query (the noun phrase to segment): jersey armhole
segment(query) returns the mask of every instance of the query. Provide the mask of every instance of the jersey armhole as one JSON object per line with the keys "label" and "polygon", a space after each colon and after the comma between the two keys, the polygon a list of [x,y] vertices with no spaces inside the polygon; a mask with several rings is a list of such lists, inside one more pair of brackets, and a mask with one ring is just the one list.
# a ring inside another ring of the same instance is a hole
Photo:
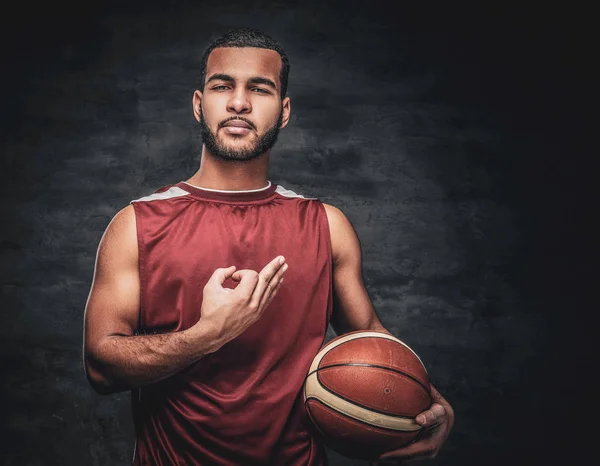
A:
{"label": "jersey armhole", "polygon": [[321,217],[320,225],[321,229],[321,234],[324,234],[327,247],[327,261],[329,269],[329,292],[326,326],[326,331],[327,331],[333,312],[333,257],[330,225],[325,207],[322,201],[315,199],[319,206]]}
{"label": "jersey armhole", "polygon": [[133,206],[134,210],[136,226],[136,231],[138,250],[138,269],[140,285],[139,288],[139,304],[137,324],[134,334],[138,334],[143,333],[143,329],[145,326],[144,317],[143,319],[145,306],[144,300],[147,280],[145,270],[146,272],[146,266],[145,268],[146,260],[145,249],[143,241],[143,225],[141,211],[141,203],[137,202],[130,202]]}

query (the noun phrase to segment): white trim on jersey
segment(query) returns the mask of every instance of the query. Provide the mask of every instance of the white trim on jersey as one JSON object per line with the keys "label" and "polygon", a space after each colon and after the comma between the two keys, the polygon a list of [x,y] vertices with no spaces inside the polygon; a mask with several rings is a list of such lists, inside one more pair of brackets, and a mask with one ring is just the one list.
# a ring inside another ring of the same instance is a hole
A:
{"label": "white trim on jersey", "polygon": [[272,182],[268,181],[268,185],[266,187],[250,190],[223,190],[207,188],[202,187],[191,184],[187,182],[184,181],[182,182],[192,187],[206,191],[208,191],[220,193],[229,193],[233,194],[238,193],[249,193],[258,192],[266,190],[271,187],[271,183]]}
{"label": "white trim on jersey", "polygon": [[130,202],[141,202],[157,200],[164,200],[173,198],[183,196],[190,194],[186,191],[176,186],[174,186],[169,189],[163,192],[159,193],[154,193],[150,195],[134,200]]}
{"label": "white trim on jersey", "polygon": [[317,199],[315,198],[306,198],[305,196],[298,194],[279,185],[278,185],[276,189],[276,192],[281,195],[285,197],[295,198],[294,197],[298,198],[313,199]]}

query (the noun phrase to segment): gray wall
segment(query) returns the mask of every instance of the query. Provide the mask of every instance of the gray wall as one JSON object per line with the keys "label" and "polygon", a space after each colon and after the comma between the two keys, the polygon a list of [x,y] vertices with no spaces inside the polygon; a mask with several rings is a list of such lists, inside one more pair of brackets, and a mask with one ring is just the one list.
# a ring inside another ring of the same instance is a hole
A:
{"label": "gray wall", "polygon": [[[556,339],[568,346],[579,306],[570,306],[569,288],[586,280],[583,268],[574,279],[569,263],[578,226],[574,189],[580,185],[576,166],[564,162],[566,148],[577,154],[566,133],[573,127],[568,76],[563,73],[568,54],[559,46],[569,39],[552,28],[560,13],[546,11],[543,18],[532,10],[486,12],[449,7],[441,10],[426,6],[395,11],[378,1],[296,7],[281,2],[235,3],[205,8],[191,2],[178,7],[130,1],[128,8],[92,5],[62,12],[56,4],[20,10],[5,20],[3,89],[0,256],[2,395],[2,465],[127,465],[133,446],[128,394],[97,396],[85,381],[81,359],[83,311],[91,282],[97,244],[111,217],[133,199],[190,176],[199,166],[200,135],[191,111],[191,97],[199,75],[199,58],[209,39],[233,26],[257,26],[281,41],[291,59],[290,90],[293,116],[273,153],[270,179],[290,189],[317,197],[344,210],[361,238],[367,287],[384,325],[420,353],[437,387],[455,407],[457,423],[435,465],[530,464],[563,454],[559,447],[572,430],[551,421],[565,417],[572,405],[556,402],[570,383],[550,370],[567,360]],[[365,464],[331,454],[331,466]]]}

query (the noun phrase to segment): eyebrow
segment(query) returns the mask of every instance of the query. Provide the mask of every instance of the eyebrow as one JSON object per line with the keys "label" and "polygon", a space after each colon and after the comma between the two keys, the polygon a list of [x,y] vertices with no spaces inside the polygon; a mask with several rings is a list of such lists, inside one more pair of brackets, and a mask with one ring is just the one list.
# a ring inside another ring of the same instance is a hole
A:
{"label": "eyebrow", "polygon": [[[277,91],[277,85],[270,79],[263,77],[253,77],[248,80],[248,84],[260,84],[267,85]],[[220,73],[216,73],[207,78],[206,85],[211,81],[217,80],[231,82],[235,81],[233,77],[229,75]]]}
{"label": "eyebrow", "polygon": [[254,77],[249,80],[250,85],[251,84],[261,84],[266,85],[274,89],[275,90],[277,90],[277,87],[275,83],[271,80],[267,78],[261,77]]}
{"label": "eyebrow", "polygon": [[215,80],[228,81],[234,81],[233,77],[229,75],[223,74],[221,73],[217,73],[212,75],[207,79],[206,84],[207,84],[211,81]]}

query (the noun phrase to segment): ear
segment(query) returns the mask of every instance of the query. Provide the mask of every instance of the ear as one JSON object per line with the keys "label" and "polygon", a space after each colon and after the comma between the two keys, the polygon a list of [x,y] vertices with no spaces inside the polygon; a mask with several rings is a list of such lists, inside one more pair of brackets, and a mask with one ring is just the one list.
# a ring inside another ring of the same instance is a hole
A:
{"label": "ear", "polygon": [[198,90],[196,90],[193,95],[193,112],[195,117],[198,122],[200,122],[200,120],[202,112],[201,105],[202,97],[202,93]]}
{"label": "ear", "polygon": [[282,102],[282,122],[280,128],[284,128],[288,123],[290,118],[291,108],[291,101],[289,97],[285,97]]}

